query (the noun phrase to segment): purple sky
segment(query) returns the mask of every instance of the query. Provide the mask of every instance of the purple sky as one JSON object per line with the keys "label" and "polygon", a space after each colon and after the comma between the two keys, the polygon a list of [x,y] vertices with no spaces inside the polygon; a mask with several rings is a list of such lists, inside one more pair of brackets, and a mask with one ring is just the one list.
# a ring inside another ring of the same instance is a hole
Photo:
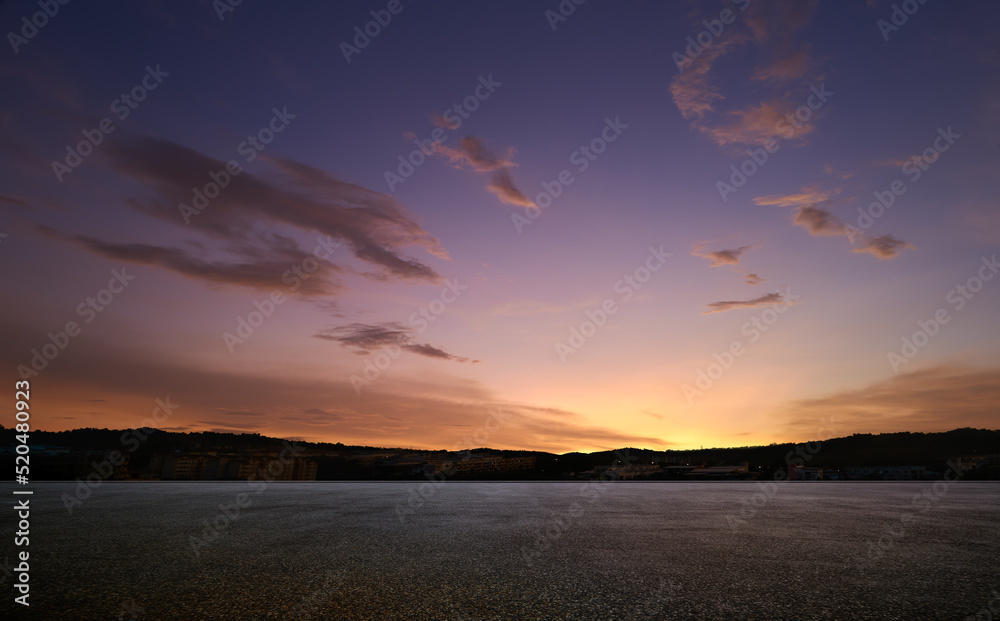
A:
{"label": "purple sky", "polygon": [[480,446],[567,451],[631,446],[664,449],[812,439],[832,418],[836,434],[996,426],[1000,392],[997,170],[1000,139],[1000,57],[995,32],[997,3],[777,2],[583,3],[340,2],[281,5],[145,1],[104,8],[70,2],[49,18],[32,2],[3,2],[0,17],[7,38],[0,61],[5,96],[0,111],[0,272],[6,302],[0,311],[10,380],[30,379],[36,426],[47,429],[140,427],[161,398],[180,406],[159,427],[177,430],[223,430],[359,444],[445,448]]}

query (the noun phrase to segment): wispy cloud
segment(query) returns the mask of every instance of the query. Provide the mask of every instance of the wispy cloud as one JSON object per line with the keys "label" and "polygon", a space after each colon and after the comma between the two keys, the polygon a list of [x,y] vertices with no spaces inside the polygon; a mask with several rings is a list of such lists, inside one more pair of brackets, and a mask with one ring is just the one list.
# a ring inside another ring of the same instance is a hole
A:
{"label": "wispy cloud", "polygon": [[[671,95],[681,114],[693,127],[706,134],[720,146],[734,145],[761,144],[784,133],[781,122],[798,104],[795,91],[787,89],[787,83],[792,80],[801,81],[814,71],[809,44],[795,42],[796,33],[811,20],[817,5],[816,0],[775,0],[767,3],[753,2],[743,17],[744,27],[735,24],[703,50],[698,58],[692,59],[671,82]],[[727,111],[718,109],[726,98],[713,75],[713,67],[730,51],[750,46],[755,56],[764,60],[749,77],[769,92],[759,103]],[[794,138],[804,137],[814,130],[813,124],[803,124],[795,129]]]}
{"label": "wispy cloud", "polygon": [[445,157],[457,168],[468,168],[476,172],[493,172],[492,179],[486,188],[503,203],[530,207],[535,206],[516,185],[510,170],[518,165],[512,161],[515,150],[512,147],[502,151],[497,151],[487,147],[483,140],[473,135],[462,137],[458,147],[449,147],[441,143],[435,143],[434,149],[436,154]]}
{"label": "wispy cloud", "polygon": [[689,120],[696,127],[701,127],[706,116],[715,111],[715,103],[725,98],[709,78],[713,64],[733,47],[741,45],[747,40],[743,37],[736,34],[716,41],[691,63],[690,66],[672,80],[670,90],[673,99],[683,117]]}
{"label": "wispy cloud", "polygon": [[831,196],[829,192],[822,191],[817,187],[804,187],[797,193],[781,195],[771,195],[756,197],[753,200],[756,205],[768,205],[786,207],[820,203],[829,200]]}
{"label": "wispy cloud", "polygon": [[517,166],[513,161],[514,148],[509,148],[500,152],[493,150],[486,146],[483,140],[473,135],[469,135],[462,138],[458,147],[454,148],[440,143],[435,143],[434,148],[435,152],[448,158],[453,165],[460,168],[464,166],[478,172],[484,172]]}
{"label": "wispy cloud", "polygon": [[[230,251],[237,256],[232,260],[215,260],[204,258],[184,249],[137,243],[115,243],[84,235],[68,235],[44,226],[39,226],[35,229],[50,238],[72,243],[97,255],[116,261],[159,267],[189,277],[217,285],[229,285],[267,291],[286,287],[280,276],[312,255],[299,249],[295,241],[275,235],[265,235],[259,244],[242,242],[231,245]],[[298,295],[307,296],[332,295],[345,289],[333,276],[343,271],[340,267],[326,262],[317,262],[317,268],[310,278],[299,281]]]}
{"label": "wispy cloud", "polygon": [[352,349],[359,354],[367,354],[384,346],[396,346],[404,350],[426,357],[463,362],[477,363],[480,361],[453,355],[439,348],[426,344],[415,343],[412,335],[413,330],[396,322],[389,322],[380,324],[370,324],[354,323],[344,326],[323,330],[314,337],[335,342]]}
{"label": "wispy cloud", "polygon": [[730,301],[722,301],[711,303],[706,306],[709,310],[703,312],[704,315],[738,309],[761,307],[779,303],[793,304],[790,302],[786,301],[782,293],[778,292],[773,292],[750,300]]}
{"label": "wispy cloud", "polygon": [[499,170],[494,173],[492,182],[487,187],[488,190],[496,195],[500,201],[504,203],[529,207],[535,206],[534,202],[529,199],[516,187],[509,169],[505,168]]}
{"label": "wispy cloud", "polygon": [[854,172],[845,172],[836,170],[830,163],[825,163],[823,169],[823,173],[830,175],[840,178],[842,180],[848,180],[854,176]]}
{"label": "wispy cloud", "polygon": [[845,235],[845,222],[824,208],[808,205],[796,208],[793,212],[793,223],[806,229],[812,236],[834,236]]}
{"label": "wispy cloud", "polygon": [[25,200],[16,197],[0,194],[0,202],[7,203],[19,207],[27,209],[32,209],[32,205]]}
{"label": "wispy cloud", "polygon": [[1000,368],[973,368],[956,365],[945,365],[904,373],[857,389],[840,392],[823,397],[793,402],[787,406],[790,429],[814,422],[824,417],[834,417],[837,423],[857,432],[879,433],[903,430],[928,432],[949,430],[959,426],[972,426],[992,429],[997,427],[996,413],[1000,410]]}
{"label": "wispy cloud", "polygon": [[912,249],[916,248],[911,243],[900,240],[889,234],[869,239],[865,239],[862,246],[853,250],[856,253],[870,253],[880,259],[891,259],[898,255],[900,251],[906,248]]}
{"label": "wispy cloud", "polygon": [[[337,179],[327,172],[302,163],[280,158],[264,158],[265,172],[257,175],[246,171],[232,176],[227,186],[198,213],[189,216],[187,225],[179,205],[192,205],[192,188],[202,188],[211,180],[209,173],[225,170],[226,163],[187,147],[153,137],[124,135],[101,150],[114,172],[141,183],[151,196],[129,199],[127,204],[139,212],[189,231],[187,245],[196,249],[212,246],[209,252],[125,241],[118,242],[41,228],[50,237],[74,243],[100,256],[158,267],[214,284],[264,288],[282,287],[281,275],[311,255],[319,235],[343,245],[355,258],[375,266],[374,278],[435,282],[441,278],[433,268],[417,260],[400,256],[404,246],[416,246],[441,259],[448,255],[435,237],[421,227],[392,197]],[[302,281],[301,295],[329,294],[340,288],[328,279],[344,268],[323,260],[319,277]],[[293,237],[262,231],[285,226],[310,236],[304,251]],[[205,245],[199,235],[207,236],[214,243]]]}
{"label": "wispy cloud", "polygon": [[431,121],[435,126],[450,130],[456,130],[461,126],[461,122],[457,118],[451,122],[440,113],[432,114]]}
{"label": "wispy cloud", "polygon": [[755,204],[792,207],[791,218],[794,225],[803,227],[813,236],[844,236],[853,244],[860,242],[860,246],[853,249],[854,253],[869,253],[880,259],[893,259],[904,249],[914,249],[913,244],[898,239],[891,234],[873,236],[862,230],[849,224],[824,207],[819,206],[819,203],[829,204],[833,202],[832,193],[813,188],[803,188],[797,193],[785,195],[771,195],[753,198]]}
{"label": "wispy cloud", "polygon": [[[227,366],[220,368],[192,366],[190,361],[174,362],[166,356],[151,356],[145,349],[123,350],[117,342],[103,344],[87,356],[69,357],[46,370],[46,376],[61,389],[52,395],[52,410],[84,415],[78,404],[93,396],[108,395],[145,401],[152,394],[170,395],[173,401],[184,405],[170,418],[171,427],[187,431],[205,430],[201,420],[223,422],[223,412],[244,411],[267,413],[268,426],[253,429],[267,435],[325,441],[384,446],[411,446],[450,449],[462,436],[474,434],[490,416],[484,405],[494,404],[506,417],[501,428],[489,436],[490,447],[563,452],[574,450],[601,450],[632,446],[669,446],[668,440],[595,424],[585,414],[540,404],[511,402],[476,380],[420,370],[420,375],[408,375],[402,368],[391,382],[374,382],[360,399],[345,376],[314,377],[272,371],[252,373]],[[42,319],[34,326],[3,325],[4,334],[12,336],[0,351],[0,361],[11,369],[22,362],[22,353],[38,345],[35,335],[52,328]],[[136,424],[135,411],[125,406],[115,410],[102,408],[101,425],[124,428]],[[226,427],[246,431],[235,420]]]}
{"label": "wispy cloud", "polygon": [[[762,145],[773,139],[785,136],[791,125],[781,122],[794,112],[795,105],[783,99],[774,99],[742,109],[729,111],[723,114],[714,124],[699,128],[708,135],[720,146],[733,145]],[[813,132],[816,126],[810,123],[800,124],[794,131],[795,138],[801,138]]]}
{"label": "wispy cloud", "polygon": [[738,265],[743,254],[753,247],[746,245],[732,249],[726,249],[711,251],[705,251],[706,241],[696,245],[690,254],[711,260],[710,267],[718,267],[726,265]]}
{"label": "wispy cloud", "polygon": [[745,276],[744,282],[747,284],[756,285],[763,283],[766,280],[755,273],[750,273]]}

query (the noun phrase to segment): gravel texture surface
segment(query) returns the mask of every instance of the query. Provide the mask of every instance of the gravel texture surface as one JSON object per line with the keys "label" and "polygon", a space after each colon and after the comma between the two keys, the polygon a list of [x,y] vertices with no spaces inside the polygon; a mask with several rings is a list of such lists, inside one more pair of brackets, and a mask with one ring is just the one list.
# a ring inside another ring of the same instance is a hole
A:
{"label": "gravel texture surface", "polygon": [[[828,483],[806,482],[765,485],[753,483],[446,483],[440,486],[416,483],[104,483],[69,514],[61,498],[75,483],[32,483],[30,615],[14,602],[13,575],[1,574],[6,594],[0,604],[0,619],[92,620],[307,619],[391,620],[566,619],[589,620],[669,619],[812,620],[964,619],[984,612],[1000,582],[1000,483]],[[14,566],[11,538],[1,553]]]}

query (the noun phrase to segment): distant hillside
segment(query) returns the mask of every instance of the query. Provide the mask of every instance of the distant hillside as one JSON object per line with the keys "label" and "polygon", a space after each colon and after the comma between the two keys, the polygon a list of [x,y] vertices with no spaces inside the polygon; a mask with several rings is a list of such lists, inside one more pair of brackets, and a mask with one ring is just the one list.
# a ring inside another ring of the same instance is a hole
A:
{"label": "distant hillside", "polygon": [[[832,469],[859,466],[923,466],[932,471],[944,472],[948,460],[958,457],[993,455],[1000,453],[1000,430],[962,428],[940,433],[910,433],[858,434],[824,441],[811,447],[818,449],[804,465]],[[764,446],[668,451],[628,448],[600,452],[555,454],[544,452],[473,448],[475,454],[494,454],[506,456],[530,455],[535,457],[534,467],[513,473],[461,473],[452,478],[477,478],[560,479],[613,465],[686,464],[701,466],[749,464],[752,470],[766,476],[786,467],[786,456],[802,444],[785,443]],[[319,479],[363,479],[418,478],[411,467],[389,468],[369,457],[376,454],[398,459],[402,456],[432,458],[445,456],[447,452],[404,448],[388,448],[327,443],[297,442],[308,451],[305,456],[319,463]],[[131,454],[129,468],[137,471],[149,464],[153,455],[172,452],[189,453],[211,451],[242,453],[281,447],[283,440],[254,433],[172,432],[141,429],[145,438]],[[130,447],[135,448],[134,430],[85,429],[57,432],[31,431],[29,444],[61,447],[84,456],[112,451],[129,452],[125,440],[133,437]],[[45,455],[39,455],[31,462],[34,480],[63,477],[46,476]],[[13,474],[13,456],[8,448],[0,460],[5,480]],[[15,441],[13,429],[0,426],[0,447],[12,447]],[[971,478],[995,478],[999,474],[988,469]]]}
{"label": "distant hillside", "polygon": [[[857,434],[823,441],[814,455],[806,464],[812,467],[838,468],[869,465],[892,466],[925,466],[931,469],[943,470],[947,461],[955,456],[992,455],[1000,454],[1000,430],[961,428],[950,431],[934,433],[901,432],[877,434]],[[685,451],[652,451],[641,449],[620,449],[637,456],[663,455],[680,458],[685,462],[710,465],[748,463],[766,468],[784,468],[786,455],[800,444],[785,443],[771,445],[728,448],[715,448]],[[575,453],[559,456],[561,462],[571,460],[596,465],[608,463],[615,458],[615,451],[584,454]]]}

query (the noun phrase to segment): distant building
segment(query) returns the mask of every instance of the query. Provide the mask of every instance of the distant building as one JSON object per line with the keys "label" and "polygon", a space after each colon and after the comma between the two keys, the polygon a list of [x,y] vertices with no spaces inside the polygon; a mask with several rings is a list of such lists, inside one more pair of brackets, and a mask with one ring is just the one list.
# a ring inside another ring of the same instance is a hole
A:
{"label": "distant building", "polygon": [[927,469],[923,466],[862,466],[858,467],[847,467],[842,470],[843,478],[850,479],[905,480],[924,480],[927,476]]}
{"label": "distant building", "polygon": [[748,462],[744,462],[744,464],[739,466],[733,465],[725,465],[695,468],[685,474],[685,477],[696,479],[738,479],[755,478],[759,477],[759,473],[750,471]]}
{"label": "distant building", "polygon": [[788,463],[787,476],[788,480],[792,480],[815,481],[824,478],[824,472],[822,468],[800,467],[793,463]]}
{"label": "distant building", "polygon": [[595,475],[601,475],[610,473],[616,478],[620,480],[628,480],[647,477],[651,475],[660,473],[664,470],[658,465],[654,464],[643,464],[641,465],[617,465],[593,470]]}
{"label": "distant building", "polygon": [[410,471],[414,474],[463,473],[470,474],[495,473],[529,469],[535,468],[536,455],[521,455],[509,457],[497,454],[454,452],[443,455],[428,456],[419,460],[420,465]]}
{"label": "distant building", "polygon": [[180,453],[158,454],[152,457],[149,468],[140,472],[140,479],[157,480],[244,480],[257,479],[291,481],[316,480],[318,465],[315,461],[298,458],[287,458],[282,462],[280,451],[274,450],[234,453],[219,454],[215,451],[200,453]]}
{"label": "distant building", "polygon": [[202,455],[176,454],[170,454],[164,456],[160,464],[160,478],[171,480],[199,480],[203,478],[206,460],[206,456]]}
{"label": "distant building", "polygon": [[969,470],[973,470],[985,467],[995,467],[1000,466],[1000,455],[972,455],[955,458],[955,460],[962,469]]}

